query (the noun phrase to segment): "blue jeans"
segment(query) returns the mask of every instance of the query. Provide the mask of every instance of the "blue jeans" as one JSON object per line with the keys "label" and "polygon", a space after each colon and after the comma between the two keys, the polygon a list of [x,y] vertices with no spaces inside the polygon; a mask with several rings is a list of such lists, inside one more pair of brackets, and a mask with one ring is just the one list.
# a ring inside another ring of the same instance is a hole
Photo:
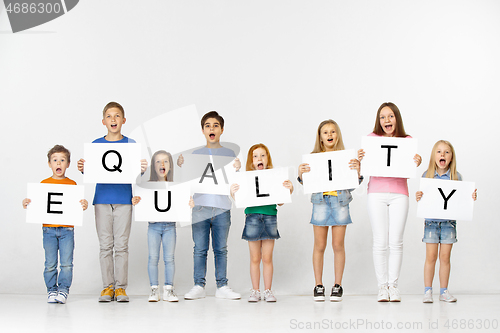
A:
{"label": "blue jeans", "polygon": [[217,288],[227,285],[227,280],[226,276],[227,270],[227,241],[230,225],[230,210],[226,210],[214,207],[200,206],[195,206],[192,211],[193,222],[192,227],[192,236],[195,244],[193,256],[194,262],[194,284],[204,287],[206,283],[205,275],[206,277],[207,253],[209,248],[210,238],[210,230],[212,237],[212,246],[214,253],[215,269],[215,273]]}
{"label": "blue jeans", "polygon": [[[43,233],[43,245],[45,252],[45,261],[44,278],[47,289],[48,292],[55,291],[63,291],[68,293],[72,282],[73,268],[74,234],[74,229],[69,227],[42,227]],[[58,260],[58,253],[59,251],[60,267],[59,275],[57,270]]]}
{"label": "blue jeans", "polygon": [[175,270],[175,265],[174,258],[176,242],[176,231],[175,222],[161,222],[151,223],[150,221],[148,228],[148,248],[149,252],[148,265],[148,273],[151,286],[155,285],[155,286],[159,285],[158,274],[158,267],[160,251],[160,246],[163,245],[163,250],[165,285],[169,285],[173,286],[173,282]]}

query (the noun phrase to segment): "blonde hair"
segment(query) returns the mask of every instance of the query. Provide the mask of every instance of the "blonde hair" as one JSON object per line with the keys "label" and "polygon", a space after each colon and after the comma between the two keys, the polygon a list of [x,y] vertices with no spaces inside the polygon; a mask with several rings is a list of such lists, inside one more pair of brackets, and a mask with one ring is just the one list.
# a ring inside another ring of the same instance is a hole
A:
{"label": "blonde hair", "polygon": [[124,109],[119,103],[115,102],[110,102],[104,107],[103,112],[103,118],[105,118],[107,109],[116,108],[120,110],[122,114],[122,117],[125,117],[125,114]]}
{"label": "blonde hair", "polygon": [[456,157],[454,148],[450,142],[444,140],[440,140],[435,143],[435,144],[432,150],[431,157],[430,156],[429,166],[426,172],[426,178],[434,178],[434,177],[436,170],[436,162],[435,157],[437,148],[439,144],[446,144],[450,149],[452,154],[452,158],[449,165],[450,175],[450,179],[453,180],[458,180],[458,173],[456,169]]}
{"label": "blonde hair", "polygon": [[156,172],[154,165],[155,165],[155,160],[157,156],[158,155],[162,154],[167,155],[170,167],[168,172],[164,180],[164,181],[168,181],[172,182],[173,180],[173,171],[174,167],[173,162],[172,155],[164,150],[160,150],[156,152],[152,155],[151,162],[151,166],[150,181],[159,181],[161,180]]}
{"label": "blonde hair", "polygon": [[250,148],[248,152],[246,166],[246,171],[251,171],[255,170],[253,167],[253,153],[255,149],[261,148],[265,150],[268,158],[268,162],[267,169],[271,169],[273,168],[272,159],[268,147],[261,143],[258,144],[255,144],[251,147]]}
{"label": "blonde hair", "polygon": [[390,108],[393,112],[395,116],[396,120],[396,127],[394,131],[394,137],[406,137],[409,135],[405,131],[403,123],[401,114],[399,109],[394,103],[390,102],[385,102],[387,103],[382,103],[377,112],[375,124],[373,131],[374,134],[383,136],[385,133],[380,123],[380,116],[381,110],[385,107]]}
{"label": "blonde hair", "polygon": [[328,119],[321,122],[318,127],[315,145],[313,151],[310,153],[318,153],[325,152],[325,148],[323,143],[321,140],[321,131],[322,127],[328,124],[332,124],[334,125],[336,129],[337,139],[334,146],[334,150],[345,150],[339,125],[333,120],[332,119]]}

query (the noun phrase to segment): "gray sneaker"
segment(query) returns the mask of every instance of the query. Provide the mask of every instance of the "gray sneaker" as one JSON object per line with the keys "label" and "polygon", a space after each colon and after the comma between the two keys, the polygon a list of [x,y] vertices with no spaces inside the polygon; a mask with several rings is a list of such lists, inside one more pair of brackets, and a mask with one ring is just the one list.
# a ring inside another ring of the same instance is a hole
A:
{"label": "gray sneaker", "polygon": [[433,297],[432,290],[430,289],[426,291],[424,295],[423,302],[424,303],[433,303]]}
{"label": "gray sneaker", "polygon": [[272,291],[273,290],[268,289],[264,291],[264,300],[267,302],[276,302],[277,300]]}
{"label": "gray sneaker", "polygon": [[261,300],[261,298],[260,291],[258,290],[251,289],[251,293],[248,299],[248,302],[257,302]]}
{"label": "gray sneaker", "polygon": [[148,302],[157,302],[160,300],[160,296],[157,284],[156,286],[151,286],[151,289],[150,294],[148,300]]}
{"label": "gray sneaker", "polygon": [[443,294],[440,295],[439,299],[440,301],[449,302],[455,302],[458,300],[455,297],[450,294],[448,290],[445,290]]}
{"label": "gray sneaker", "polygon": [[178,302],[179,299],[175,293],[173,286],[169,285],[165,285],[164,288],[163,299],[164,301],[173,302]]}

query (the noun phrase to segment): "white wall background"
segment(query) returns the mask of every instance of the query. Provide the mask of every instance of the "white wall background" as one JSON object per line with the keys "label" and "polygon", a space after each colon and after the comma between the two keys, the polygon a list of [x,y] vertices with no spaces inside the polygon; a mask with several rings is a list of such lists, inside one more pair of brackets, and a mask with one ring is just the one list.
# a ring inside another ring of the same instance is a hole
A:
{"label": "white wall background", "polygon": [[[359,148],[362,136],[372,131],[377,108],[382,102],[393,101],[400,107],[407,132],[419,139],[419,152],[424,160],[418,173],[425,171],[433,143],[444,138],[455,144],[459,170],[466,180],[476,181],[478,192],[474,222],[458,222],[458,242],[453,249],[450,287],[454,293],[498,293],[500,278],[497,204],[499,181],[495,172],[500,161],[496,151],[500,98],[500,1],[297,1],[190,1],[82,1],[69,13],[53,21],[23,33],[11,34],[4,9],[0,13],[0,99],[2,152],[0,202],[0,293],[44,293],[42,235],[40,226],[26,224],[21,202],[26,195],[26,183],[39,181],[52,175],[46,163],[46,152],[55,144],[63,144],[72,151],[72,164],[66,175],[82,184],[82,177],[76,169],[76,161],[83,156],[83,144],[106,134],[101,122],[101,109],[112,99],[125,105],[127,120],[122,132],[126,135],[145,121],[170,110],[195,103],[200,113],[215,109],[225,117],[226,125],[222,140],[239,144],[245,155],[252,143],[263,142],[269,146],[275,165],[297,167],[303,155],[313,148],[317,124],[330,117],[340,124],[346,148]],[[313,237],[309,222],[312,205],[297,184],[292,203],[279,209],[279,229],[283,239],[276,241],[274,287],[279,294],[310,294],[314,284],[311,260]],[[376,285],[371,252],[371,229],[366,212],[366,182],[350,206],[354,223],[347,230],[344,287],[347,294],[376,293]],[[72,293],[97,295],[101,289],[97,239],[92,208],[85,213],[84,226],[77,228]],[[409,180],[411,202],[406,229],[400,287],[403,293],[422,293],[425,247],[421,241],[424,221],[416,217],[415,193],[419,180]],[[243,293],[250,288],[248,244],[240,238],[244,222],[243,209],[233,209],[229,245],[228,277],[232,288]],[[147,275],[147,223],[134,223],[130,243],[129,294],[146,294],[150,288]],[[178,229],[176,287],[182,295],[192,287],[192,244],[190,228]],[[333,282],[333,258],[331,248],[327,249],[324,282],[328,288]],[[207,277],[209,294],[214,292],[213,257],[210,253]],[[86,199],[93,200],[93,186],[86,186]]]}

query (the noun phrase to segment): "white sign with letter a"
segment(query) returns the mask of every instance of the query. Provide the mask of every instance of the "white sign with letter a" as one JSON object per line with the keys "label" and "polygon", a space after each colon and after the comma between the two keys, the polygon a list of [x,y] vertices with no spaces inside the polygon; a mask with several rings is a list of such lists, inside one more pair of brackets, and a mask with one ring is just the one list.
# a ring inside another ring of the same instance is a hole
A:
{"label": "white sign with letter a", "polygon": [[188,184],[184,184],[172,185],[167,182],[152,182],[144,183],[140,185],[134,186],[134,196],[141,196],[141,200],[134,208],[136,221],[161,222],[191,222],[191,210],[189,206],[190,194],[190,189]]}
{"label": "white sign with letter a", "polygon": [[232,180],[239,185],[239,189],[235,194],[235,203],[236,207],[240,208],[267,205],[285,203],[291,202],[290,190],[283,186],[283,182],[288,180],[288,168],[277,168],[275,169],[271,169],[251,171],[235,173]]}
{"label": "white sign with letter a", "polygon": [[351,159],[356,159],[356,152],[352,149],[346,150],[320,153],[303,155],[302,160],[303,163],[308,163],[311,171],[303,174],[304,193],[312,193],[330,191],[349,189],[357,188],[359,183],[357,170],[351,170],[349,163]]}
{"label": "white sign with letter a", "polygon": [[413,159],[417,151],[417,139],[407,138],[379,137],[366,136],[362,138],[362,148],[365,152],[365,155],[361,162],[363,175],[368,176],[408,178],[416,178],[416,165]]}
{"label": "white sign with letter a", "polygon": [[84,186],[72,185],[29,183],[27,186],[27,196],[32,202],[27,206],[26,223],[65,225],[72,225],[81,226],[83,222],[83,209],[80,200],[84,199]]}
{"label": "white sign with letter a", "polygon": [[141,171],[140,145],[136,143],[86,143],[84,146],[84,156],[85,161],[84,168],[84,183],[110,183],[129,184],[136,183],[137,179],[140,179]]}
{"label": "white sign with letter a", "polygon": [[475,182],[469,182],[445,180],[426,178],[420,179],[420,189],[423,193],[422,199],[418,202],[417,213],[418,217],[430,219],[434,218],[438,219],[461,220],[472,220],[473,216],[473,205],[474,201],[472,195],[475,189]]}

